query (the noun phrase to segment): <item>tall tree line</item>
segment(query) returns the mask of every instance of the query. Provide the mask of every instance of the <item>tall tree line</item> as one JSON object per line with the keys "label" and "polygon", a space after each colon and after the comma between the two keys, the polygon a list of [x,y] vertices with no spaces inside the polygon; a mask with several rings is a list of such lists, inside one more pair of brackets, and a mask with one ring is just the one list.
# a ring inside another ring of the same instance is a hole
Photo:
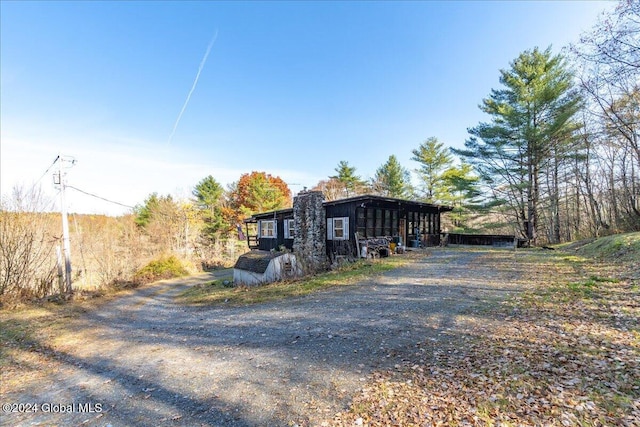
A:
{"label": "tall tree line", "polygon": [[545,213],[554,224],[559,220],[558,204],[559,198],[559,173],[567,153],[571,151],[575,132],[580,126],[574,119],[581,106],[580,94],[572,88],[572,76],[562,56],[552,54],[550,49],[541,52],[538,48],[523,53],[511,63],[511,67],[500,72],[501,89],[492,91],[489,97],[483,100],[481,109],[491,117],[491,122],[481,123],[468,131],[472,136],[465,144],[465,149],[453,151],[472,162],[482,179],[491,187],[492,197],[501,202],[505,212],[511,216],[520,233],[535,244],[539,238]]}
{"label": "tall tree line", "polygon": [[586,213],[575,219],[582,220],[581,227],[587,229],[591,234],[640,229],[640,27],[640,4],[636,1],[622,0],[613,12],[603,15],[593,30],[583,36],[579,43],[570,48],[576,62],[578,84],[585,100],[585,109],[581,118],[583,125],[581,136],[583,153],[575,161],[576,189],[576,210],[580,209]]}
{"label": "tall tree line", "polygon": [[508,69],[500,71],[501,89],[493,89],[480,107],[491,119],[472,128],[464,149],[452,150],[472,164],[488,190],[487,196],[499,207],[496,212],[505,217],[517,233],[534,243],[558,242],[607,233],[640,230],[640,140],[638,129],[640,118],[640,3],[622,0],[614,11],[603,15],[594,29],[583,37],[580,43],[571,47],[570,55],[552,54],[550,48],[543,51],[537,48],[522,53],[510,65]]}
{"label": "tall tree line", "polygon": [[291,192],[287,184],[279,177],[262,172],[253,172],[242,175],[239,180],[229,185],[226,191],[214,177],[210,175],[204,178],[193,187],[191,199],[177,200],[170,195],[160,196],[154,193],[135,209],[135,222],[152,240],[163,239],[167,249],[180,253],[186,253],[209,246],[218,241],[227,239],[237,233],[238,227],[244,219],[255,213],[275,210],[291,206]]}

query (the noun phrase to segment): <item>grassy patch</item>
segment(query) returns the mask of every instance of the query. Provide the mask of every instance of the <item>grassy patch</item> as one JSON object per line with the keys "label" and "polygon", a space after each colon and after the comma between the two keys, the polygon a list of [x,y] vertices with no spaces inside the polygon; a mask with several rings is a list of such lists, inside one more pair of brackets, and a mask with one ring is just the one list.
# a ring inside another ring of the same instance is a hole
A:
{"label": "grassy patch", "polygon": [[620,281],[618,279],[610,278],[605,278],[596,276],[592,276],[588,278],[588,279],[576,282],[572,282],[567,285],[568,290],[578,296],[583,297],[592,297],[595,291],[601,284],[606,283],[617,283]]}
{"label": "grassy patch", "polygon": [[568,289],[573,293],[579,295],[583,297],[589,297],[593,295],[593,288],[597,287],[597,282],[591,281],[584,281],[582,282],[574,282],[567,285]]}
{"label": "grassy patch", "polygon": [[587,259],[583,257],[574,255],[562,255],[558,258],[566,263],[573,264],[582,263],[587,262]]}
{"label": "grassy patch", "polygon": [[64,332],[71,319],[75,318],[82,311],[76,302],[63,304],[44,303],[36,305],[27,305],[12,309],[0,310],[0,368],[2,372],[2,387],[9,387],[19,385],[25,378],[43,374],[49,369],[50,365],[45,355],[46,349],[52,338]]}
{"label": "grassy patch", "polygon": [[575,242],[571,242],[555,245],[555,248],[568,253],[574,253],[579,256],[586,258],[597,259],[606,259],[610,261],[620,260],[621,261],[640,260],[640,232],[633,232],[631,233],[615,234],[598,238],[592,238]]}
{"label": "grassy patch", "polygon": [[[8,373],[4,378],[14,377],[19,379],[25,372],[43,371],[46,364],[44,356],[45,349],[70,337],[74,339],[73,325],[81,315],[131,290],[94,295],[84,292],[77,292],[73,295],[73,299],[44,299],[0,309],[0,367]],[[11,370],[16,371],[16,375],[8,375]]]}
{"label": "grassy patch", "polygon": [[409,258],[395,256],[376,260],[362,260],[344,265],[336,270],[296,280],[278,282],[260,286],[248,287],[229,287],[224,284],[225,281],[231,281],[230,277],[225,278],[199,286],[195,286],[185,291],[178,297],[179,301],[185,304],[206,305],[226,304],[235,305],[240,305],[260,303],[298,296],[308,295],[319,290],[337,286],[350,285],[371,276],[402,266],[409,262]]}
{"label": "grassy patch", "polygon": [[579,246],[575,251],[580,256],[596,259],[605,259],[612,262],[619,263],[635,263],[636,266],[640,264],[640,232],[620,234],[603,237],[596,239],[584,245]]}
{"label": "grassy patch", "polygon": [[139,284],[144,284],[153,282],[159,280],[166,279],[188,275],[189,271],[179,259],[174,256],[166,256],[150,262],[135,273],[133,279],[134,283]]}
{"label": "grassy patch", "polygon": [[26,322],[9,318],[7,319],[0,319],[0,368],[4,370],[9,366],[11,358],[11,354],[14,348],[24,346],[24,343],[31,341],[32,328],[30,328],[30,324]]}

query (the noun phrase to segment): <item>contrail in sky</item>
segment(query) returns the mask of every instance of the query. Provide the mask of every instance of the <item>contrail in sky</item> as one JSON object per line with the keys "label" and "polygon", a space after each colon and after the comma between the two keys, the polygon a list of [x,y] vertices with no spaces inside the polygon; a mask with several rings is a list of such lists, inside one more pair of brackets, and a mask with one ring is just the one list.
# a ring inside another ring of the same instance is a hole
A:
{"label": "contrail in sky", "polygon": [[197,73],[191,88],[184,103],[180,112],[177,118],[167,142],[167,146],[170,144],[175,133],[178,125],[184,112],[195,89],[198,82],[199,78],[207,59],[210,52],[217,38],[218,32],[217,29],[214,35],[199,66]]}

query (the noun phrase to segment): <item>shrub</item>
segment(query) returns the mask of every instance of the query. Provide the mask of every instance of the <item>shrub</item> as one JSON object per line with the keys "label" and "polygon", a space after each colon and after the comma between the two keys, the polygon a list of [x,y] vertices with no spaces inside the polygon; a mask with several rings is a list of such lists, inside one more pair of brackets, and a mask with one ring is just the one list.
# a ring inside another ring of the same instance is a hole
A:
{"label": "shrub", "polygon": [[135,273],[133,279],[136,284],[144,284],[159,280],[188,275],[189,272],[182,262],[174,256],[165,256],[150,262]]}
{"label": "shrub", "polygon": [[59,217],[54,214],[38,212],[46,202],[38,191],[32,190],[27,192],[15,187],[12,200],[0,200],[0,301],[22,301],[34,298],[40,298],[61,291],[57,286],[56,247],[59,243],[57,238],[59,230]]}

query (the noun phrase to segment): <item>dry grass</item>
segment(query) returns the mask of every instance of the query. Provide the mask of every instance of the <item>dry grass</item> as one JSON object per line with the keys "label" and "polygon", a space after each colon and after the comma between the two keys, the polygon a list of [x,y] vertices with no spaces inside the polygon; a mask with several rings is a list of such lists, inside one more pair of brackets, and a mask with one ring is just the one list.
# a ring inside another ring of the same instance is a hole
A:
{"label": "dry grass", "polygon": [[30,378],[43,378],[50,370],[55,369],[47,355],[49,351],[48,343],[65,336],[69,336],[69,329],[71,322],[84,312],[89,309],[91,302],[68,302],[61,304],[46,302],[38,304],[24,305],[0,311],[0,393],[13,388]]}
{"label": "dry grass", "polygon": [[0,393],[22,383],[28,378],[44,378],[50,370],[55,369],[55,364],[49,356],[53,346],[77,339],[74,329],[74,323],[84,314],[114,299],[136,291],[131,288],[111,288],[107,291],[99,292],[76,291],[71,299],[48,298],[26,303],[21,303],[0,309]]}
{"label": "dry grass", "polygon": [[404,265],[410,260],[409,256],[395,256],[374,260],[362,260],[345,265],[333,271],[319,274],[315,276],[251,287],[232,287],[224,284],[231,282],[232,276],[188,289],[178,299],[184,304],[207,305],[227,304],[232,305],[242,305],[260,303],[309,294],[321,290],[333,287],[353,284],[372,276]]}

